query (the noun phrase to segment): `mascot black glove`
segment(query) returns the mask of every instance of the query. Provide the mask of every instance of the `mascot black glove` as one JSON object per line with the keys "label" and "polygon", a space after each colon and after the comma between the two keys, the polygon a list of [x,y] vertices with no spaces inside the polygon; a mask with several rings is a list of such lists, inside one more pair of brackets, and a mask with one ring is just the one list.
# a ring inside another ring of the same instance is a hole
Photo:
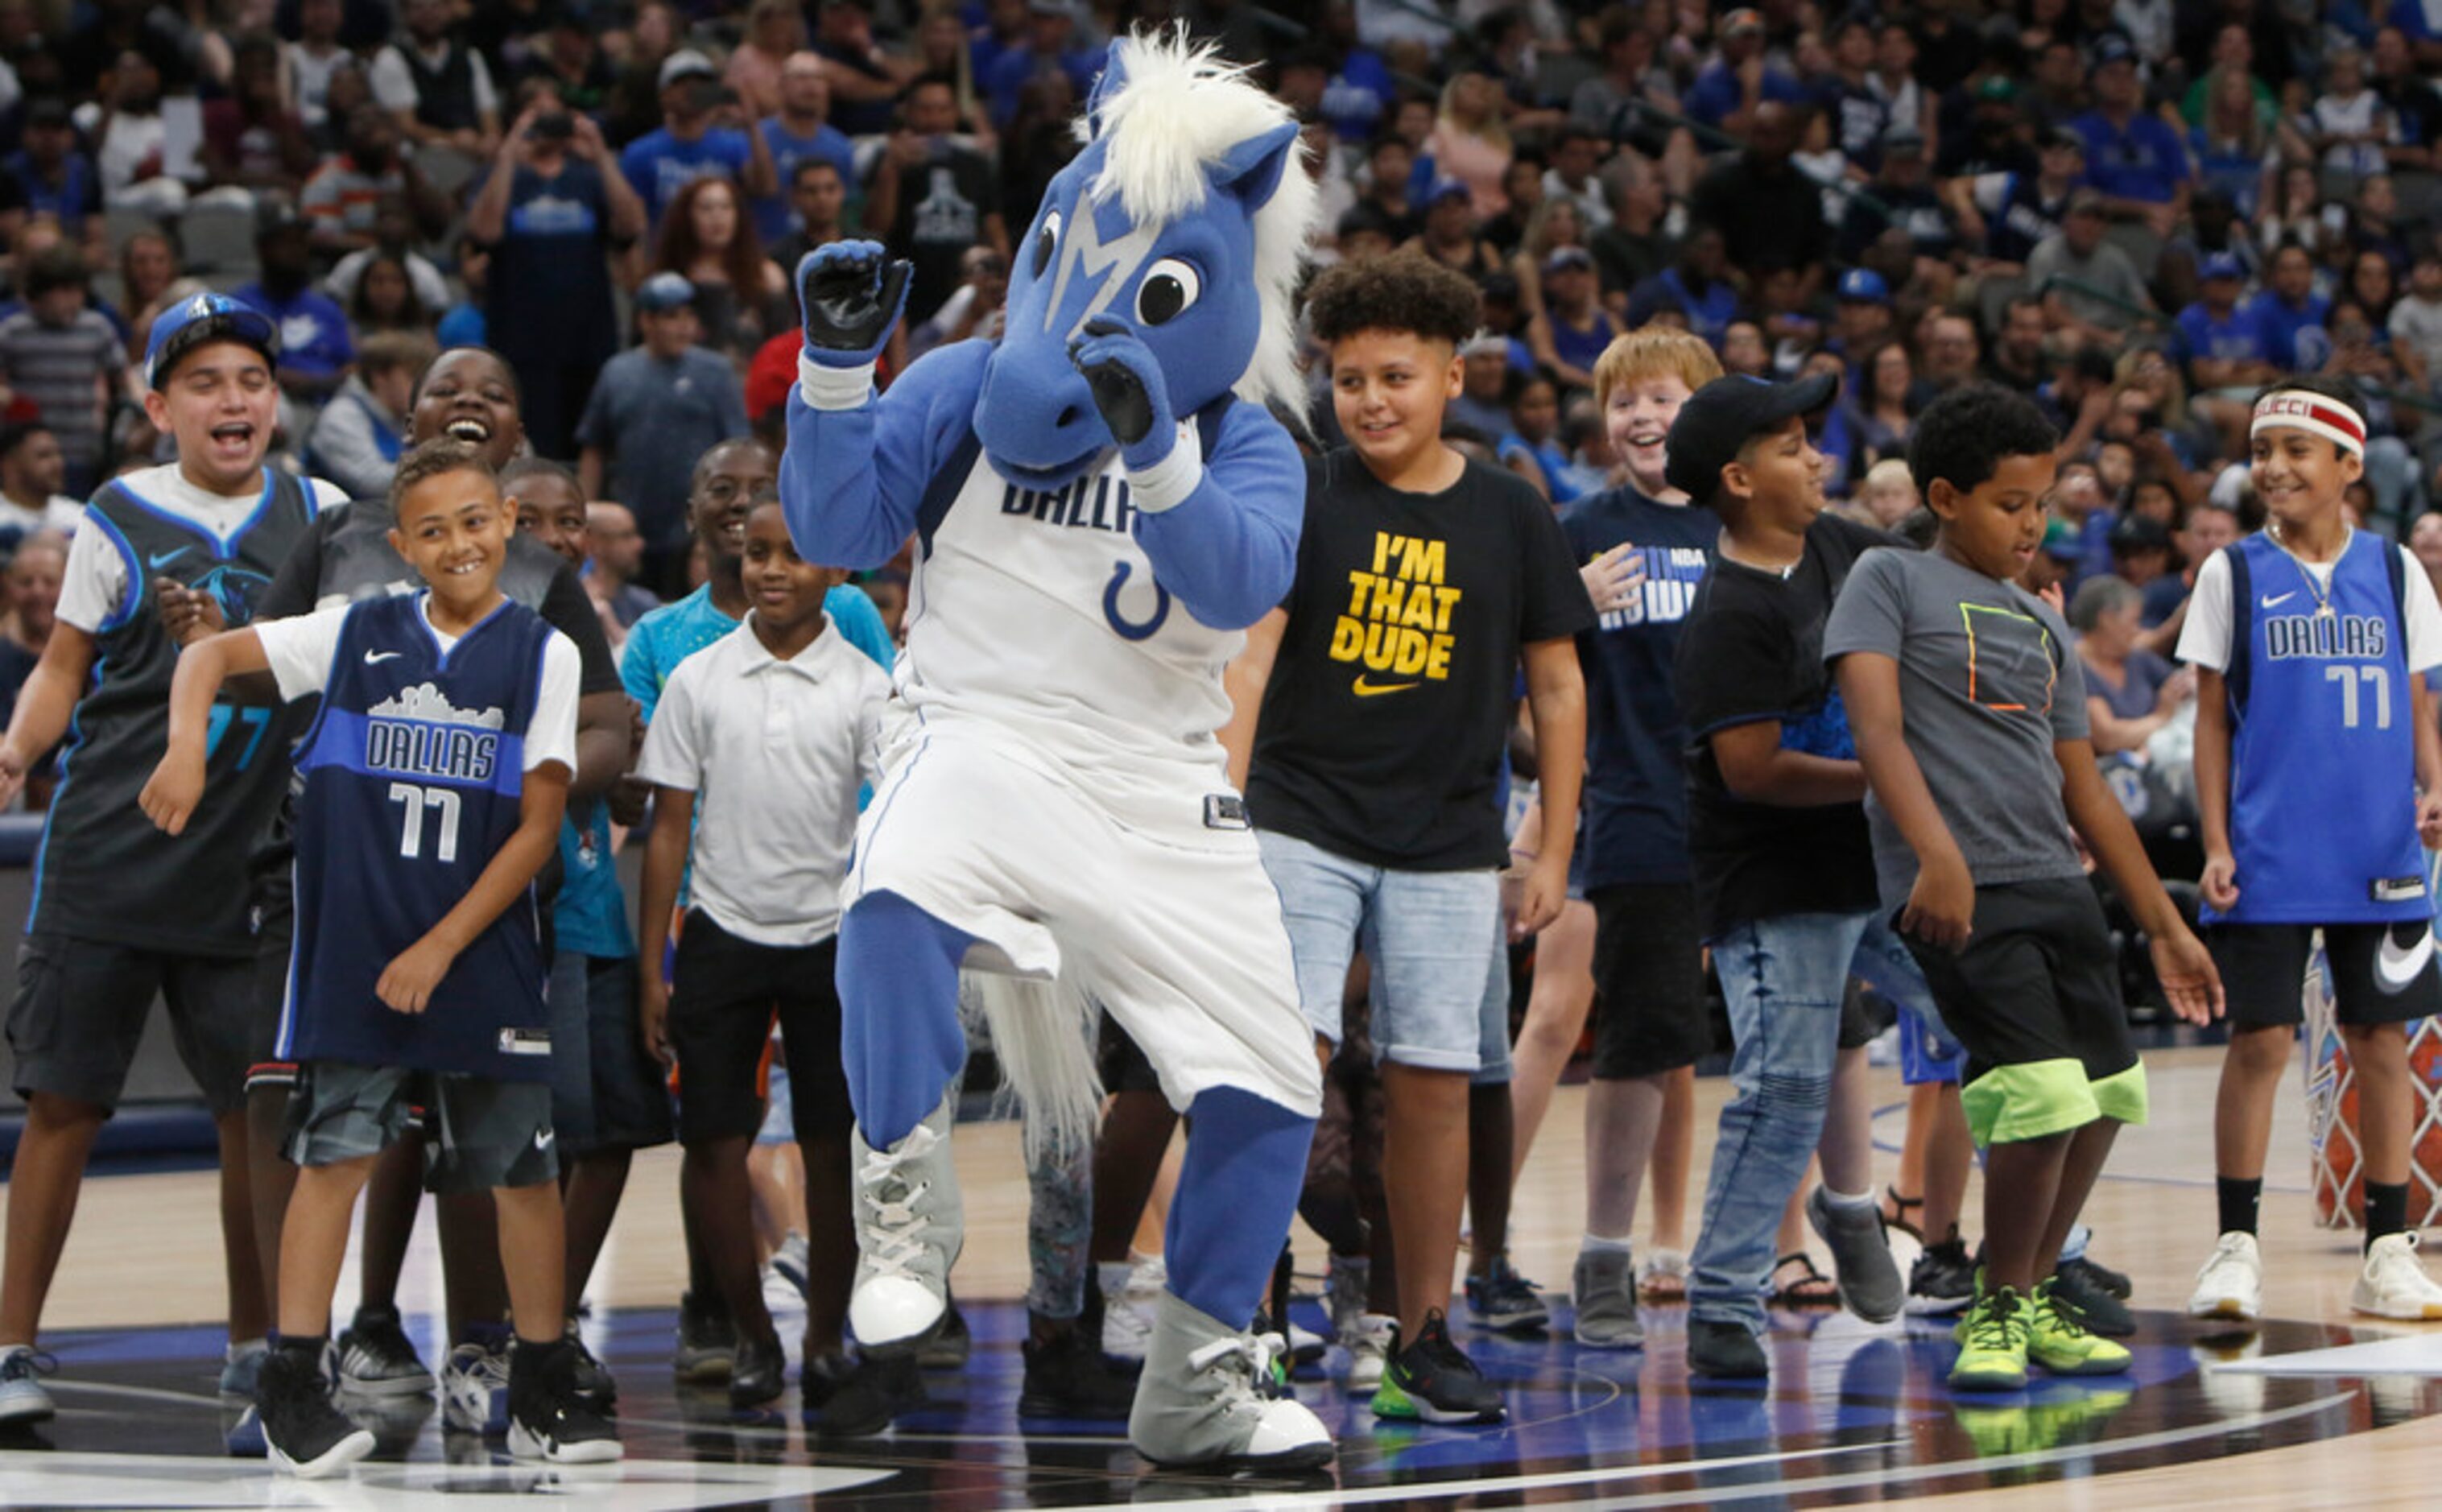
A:
{"label": "mascot black glove", "polygon": [[803,315],[804,346],[800,363],[800,389],[808,404],[820,409],[855,408],[869,396],[873,368],[903,312],[913,264],[888,256],[879,242],[857,241],[829,244],[805,255],[795,273]]}
{"label": "mascot black glove", "polygon": [[1069,348],[1070,361],[1087,380],[1094,403],[1121,450],[1136,508],[1159,514],[1184,501],[1202,479],[1201,459],[1194,445],[1182,443],[1182,429],[1172,410],[1161,368],[1154,354],[1123,320],[1106,315],[1088,320]]}

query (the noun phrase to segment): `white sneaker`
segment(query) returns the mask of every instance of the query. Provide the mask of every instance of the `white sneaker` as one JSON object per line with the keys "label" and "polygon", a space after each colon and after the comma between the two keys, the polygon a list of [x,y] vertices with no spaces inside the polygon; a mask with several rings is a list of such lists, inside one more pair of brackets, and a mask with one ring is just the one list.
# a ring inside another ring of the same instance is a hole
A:
{"label": "white sneaker", "polygon": [[1168,1285],[1165,1263],[1159,1256],[1130,1263],[1105,1263],[1098,1268],[1098,1284],[1102,1286],[1104,1305],[1102,1352],[1116,1358],[1142,1360],[1154,1327],[1157,1303]]}
{"label": "white sneaker", "polygon": [[440,1381],[446,1426],[462,1431],[487,1435],[504,1433],[508,1428],[509,1367],[506,1353],[491,1351],[480,1343],[468,1342],[455,1346],[446,1360]]}
{"label": "white sneaker", "polygon": [[30,1423],[49,1419],[55,1413],[55,1404],[39,1379],[57,1368],[49,1356],[26,1345],[16,1345],[0,1352],[0,1424]]}
{"label": "white sneaker", "polygon": [[2257,1238],[2254,1234],[2234,1230],[2221,1234],[2213,1254],[2201,1268],[2187,1308],[2191,1317],[2252,1321],[2261,1314],[2262,1263]]}
{"label": "white sneaker", "polygon": [[2442,1288],[2427,1274],[2415,1255],[2417,1237],[2412,1233],[2388,1234],[2373,1242],[2352,1292],[2351,1306],[2353,1312],[2393,1320],[2420,1321],[2442,1319]]}
{"label": "white sneaker", "polygon": [[1367,1313],[1359,1316],[1353,1329],[1341,1336],[1340,1342],[1347,1349],[1350,1358],[1345,1390],[1353,1396],[1371,1396],[1380,1385],[1396,1334],[1396,1319],[1386,1315]]}

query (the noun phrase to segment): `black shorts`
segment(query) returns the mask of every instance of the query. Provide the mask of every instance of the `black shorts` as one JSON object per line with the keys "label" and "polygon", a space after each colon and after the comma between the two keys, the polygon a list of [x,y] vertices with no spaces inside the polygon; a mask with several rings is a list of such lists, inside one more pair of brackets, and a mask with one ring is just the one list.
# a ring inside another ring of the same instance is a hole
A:
{"label": "black shorts", "polygon": [[836,939],[796,948],[758,944],[723,931],[700,908],[686,914],[676,953],[665,1032],[678,1060],[680,1084],[679,1138],[683,1144],[756,1135],[762,1121],[762,1067],[775,1015],[788,1057],[793,1122],[800,1143],[846,1133],[853,1121],[842,1063],[842,1011],[835,982]]}
{"label": "black shorts", "polygon": [[1592,1075],[1598,1080],[1629,1080],[1690,1066],[1715,1047],[1705,1006],[1703,947],[1691,885],[1685,884],[1631,884],[1595,889],[1588,894],[1598,917],[1593,973],[1597,992]]}
{"label": "black shorts", "polygon": [[1970,940],[1956,954],[1907,938],[1941,1015],[1967,1055],[1961,1084],[1972,1132],[1979,1145],[2039,1138],[2081,1126],[2099,1115],[2142,1122],[2145,1100],[2141,1066],[2130,1037],[2113,945],[2094,887],[2082,877],[1978,886]]}
{"label": "black shorts", "polygon": [[293,1087],[297,1075],[296,1064],[281,1059],[276,1048],[292,963],[294,902],[291,872],[285,867],[257,875],[254,884],[255,947],[246,1090]]}
{"label": "black shorts", "polygon": [[172,954],[47,933],[27,936],[21,944],[17,993],[9,1011],[5,1031],[15,1059],[14,1088],[21,1098],[42,1093],[116,1110],[155,995],[166,1001],[176,1051],[216,1117],[242,1105],[248,1053],[255,967],[249,957]]}
{"label": "black shorts", "polygon": [[558,1165],[549,1087],[542,1082],[509,1082],[467,1075],[336,1062],[308,1062],[300,1066],[288,1109],[283,1156],[298,1166],[326,1165],[376,1155],[412,1131],[424,1135],[427,1188],[437,1193],[466,1193],[537,1186],[556,1179]]}
{"label": "black shorts", "polygon": [[[2442,970],[2437,970],[2430,921],[2366,923],[2322,925],[2335,1000],[2335,1019],[2342,1025],[2366,1026],[2410,1022],[2442,1011]],[[2317,925],[2219,923],[2207,929],[2207,942],[2224,983],[2228,1020],[2234,1029],[2295,1026],[2303,1021],[2302,992]]]}
{"label": "black shorts", "polygon": [[610,1151],[641,1149],[667,1142],[673,1137],[669,1096],[660,1065],[643,1045],[638,1007],[638,974],[632,957],[599,957],[566,949],[556,956],[550,982],[549,1008],[552,1043],[552,1115],[565,1158]]}

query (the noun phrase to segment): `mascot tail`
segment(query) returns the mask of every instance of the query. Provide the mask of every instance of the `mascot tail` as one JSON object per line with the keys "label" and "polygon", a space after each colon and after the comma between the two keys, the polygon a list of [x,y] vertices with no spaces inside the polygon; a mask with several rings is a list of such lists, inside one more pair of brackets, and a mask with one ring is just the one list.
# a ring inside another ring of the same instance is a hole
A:
{"label": "mascot tail", "polygon": [[1062,1157],[1092,1142],[1099,1121],[1103,1092],[1100,1082],[1096,1050],[1097,1006],[1079,986],[1067,979],[1045,981],[984,973],[962,975],[962,1003],[981,1016],[1009,1090],[1023,1108],[1026,1152],[1030,1164]]}

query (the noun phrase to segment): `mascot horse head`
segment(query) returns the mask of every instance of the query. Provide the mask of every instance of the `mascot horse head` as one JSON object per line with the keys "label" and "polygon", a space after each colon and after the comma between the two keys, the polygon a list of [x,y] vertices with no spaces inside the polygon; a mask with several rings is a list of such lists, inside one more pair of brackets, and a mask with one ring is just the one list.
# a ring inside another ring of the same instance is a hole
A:
{"label": "mascot horse head", "polygon": [[1298,126],[1289,110],[1179,31],[1115,41],[1078,129],[1085,148],[1052,181],[1013,257],[1001,340],[990,359],[974,419],[985,453],[1002,475],[1029,486],[1056,487],[1084,473],[1115,443],[1067,350],[1089,321],[1123,323],[1158,360],[1173,413],[1184,420],[1229,393],[1297,412],[1304,396],[1295,365],[1294,290],[1316,209],[1316,191],[1300,160]]}

